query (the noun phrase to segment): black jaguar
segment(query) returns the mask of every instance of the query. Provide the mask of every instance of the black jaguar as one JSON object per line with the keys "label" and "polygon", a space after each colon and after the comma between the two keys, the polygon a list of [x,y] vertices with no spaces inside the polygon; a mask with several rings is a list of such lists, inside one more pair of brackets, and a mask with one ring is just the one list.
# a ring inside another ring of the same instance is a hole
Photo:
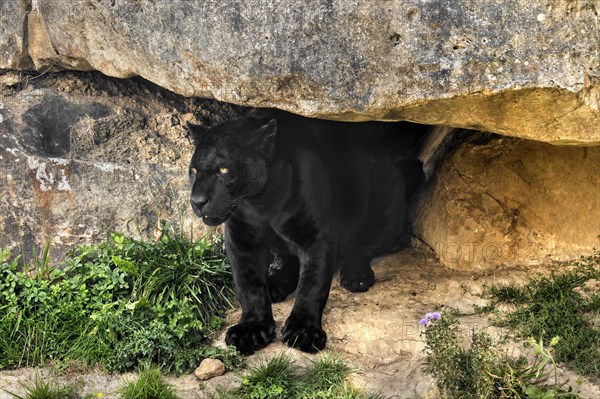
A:
{"label": "black jaguar", "polygon": [[193,210],[208,225],[225,224],[225,245],[232,267],[237,295],[243,310],[239,323],[228,330],[225,341],[247,355],[265,346],[276,337],[271,303],[283,300],[295,290],[295,303],[283,329],[283,341],[308,353],[325,348],[327,338],[321,322],[334,273],[339,270],[341,285],[352,292],[368,290],[376,281],[370,263],[373,259],[399,250],[407,244],[406,222],[407,200],[423,178],[422,164],[411,154],[420,132],[414,124],[373,122],[355,123],[316,120],[279,111],[261,111],[249,116],[236,118],[208,129],[191,124],[190,130],[197,146],[188,170],[192,187],[191,201]]}

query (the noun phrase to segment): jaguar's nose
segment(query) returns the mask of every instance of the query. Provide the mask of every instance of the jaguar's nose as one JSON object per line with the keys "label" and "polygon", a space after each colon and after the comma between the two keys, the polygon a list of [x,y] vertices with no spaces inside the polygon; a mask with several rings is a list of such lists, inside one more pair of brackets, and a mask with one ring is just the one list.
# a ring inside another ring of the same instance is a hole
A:
{"label": "jaguar's nose", "polygon": [[202,209],[203,206],[208,202],[208,198],[206,195],[200,194],[192,194],[191,199],[192,204],[196,206],[198,209]]}

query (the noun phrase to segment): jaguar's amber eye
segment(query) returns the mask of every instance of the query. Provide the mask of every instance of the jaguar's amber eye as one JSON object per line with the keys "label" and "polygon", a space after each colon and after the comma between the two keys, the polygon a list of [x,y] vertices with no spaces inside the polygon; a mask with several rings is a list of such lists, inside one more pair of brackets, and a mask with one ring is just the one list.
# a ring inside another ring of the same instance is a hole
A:
{"label": "jaguar's amber eye", "polygon": [[222,175],[228,174],[229,173],[229,169],[226,167],[221,167],[219,170],[219,174]]}
{"label": "jaguar's amber eye", "polygon": [[197,173],[197,169],[195,168],[191,168],[190,170],[190,174],[196,175]]}

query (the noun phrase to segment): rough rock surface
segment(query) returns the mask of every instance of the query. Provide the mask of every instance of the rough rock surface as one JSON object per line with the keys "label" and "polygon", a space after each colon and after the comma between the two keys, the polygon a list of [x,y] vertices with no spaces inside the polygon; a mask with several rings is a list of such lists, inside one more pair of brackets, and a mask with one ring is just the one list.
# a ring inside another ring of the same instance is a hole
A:
{"label": "rough rock surface", "polygon": [[137,237],[152,237],[155,228],[164,222],[181,223],[183,231],[194,231],[196,238],[207,230],[190,210],[187,167],[193,148],[184,125],[188,120],[198,123],[212,123],[236,115],[232,107],[210,100],[186,99],[141,80],[122,80],[106,78],[98,74],[75,74],[47,75],[34,79],[9,79],[6,73],[3,80],[15,82],[12,87],[0,87],[0,240],[0,246],[17,247],[26,257],[49,240],[52,245],[52,258],[60,258],[60,253],[80,243],[88,243],[105,237],[113,230]]}
{"label": "rough rock surface", "polygon": [[0,68],[10,69],[27,68],[33,67],[27,52],[28,39],[26,36],[27,14],[30,8],[30,0],[18,0],[6,1],[4,0],[0,2]]}
{"label": "rough rock surface", "polygon": [[[600,39],[597,0],[506,0],[484,1],[460,0],[396,0],[369,2],[338,0],[299,2],[280,0],[258,1],[225,1],[77,0],[73,1],[33,0],[25,32],[21,28],[22,9],[3,1],[1,46],[4,54],[20,54],[26,47],[38,71],[61,68],[99,71],[114,77],[140,76],[183,95],[210,97],[237,104],[276,107],[311,116],[351,120],[409,120],[422,123],[465,127],[554,143],[575,144],[600,143]],[[16,56],[0,61],[0,65],[15,66]]]}
{"label": "rough rock surface", "polygon": [[217,359],[210,359],[206,358],[208,359],[203,359],[198,368],[194,371],[194,375],[201,380],[207,380],[219,376],[223,375],[225,372],[225,365],[221,360]]}
{"label": "rough rock surface", "polygon": [[[454,307],[467,314],[461,320],[460,336],[469,337],[473,329],[483,329],[497,339],[506,333],[501,329],[489,327],[487,320],[480,315],[472,314],[472,304],[484,304],[476,295],[484,284],[503,283],[517,283],[527,280],[527,271],[507,267],[494,272],[456,271],[444,267],[429,254],[410,250],[383,259],[374,266],[377,282],[367,293],[350,294],[335,283],[324,315],[325,328],[329,335],[328,350],[340,354],[349,361],[355,372],[351,377],[353,383],[369,392],[379,391],[385,398],[398,399],[433,398],[436,392],[434,380],[426,370],[424,349],[425,345],[418,321],[439,303]],[[122,381],[131,379],[131,375],[108,375],[87,372],[67,373],[60,376],[61,380],[75,383],[84,395],[102,392],[105,399],[118,399],[116,391]],[[293,305],[293,299],[274,305],[274,316],[277,324],[279,339],[248,359],[249,367],[254,366],[273,356],[284,353],[300,364],[306,364],[320,355],[310,355],[287,347],[281,343],[280,330]],[[190,375],[170,379],[182,399],[207,398],[218,387],[234,387],[240,384],[241,374],[230,372],[203,383],[203,388],[199,387],[197,377]],[[34,369],[0,372],[0,399],[12,399],[1,388],[20,394],[24,393],[20,381],[31,379],[36,375]],[[582,386],[575,386],[585,398],[600,398],[600,382],[583,379]],[[559,368],[559,380],[574,383],[579,378],[567,369]],[[506,348],[514,355],[524,354],[520,343]],[[230,314],[229,321],[234,322],[241,316],[238,308]],[[224,334],[217,342],[223,346]]]}
{"label": "rough rock surface", "polygon": [[593,247],[600,247],[600,147],[560,147],[533,141],[481,133],[463,132],[456,136],[456,148],[448,153],[427,187],[420,193],[413,222],[414,234],[433,248],[445,265],[457,269],[495,268],[501,264],[540,264],[548,261],[573,259],[583,254],[591,253]]}

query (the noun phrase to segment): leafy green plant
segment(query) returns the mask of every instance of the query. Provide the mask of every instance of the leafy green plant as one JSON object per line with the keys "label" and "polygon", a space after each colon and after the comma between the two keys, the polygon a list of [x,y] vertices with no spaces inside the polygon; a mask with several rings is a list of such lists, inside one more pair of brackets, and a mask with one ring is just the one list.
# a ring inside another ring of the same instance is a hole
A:
{"label": "leafy green plant", "polygon": [[[531,361],[524,357],[513,359],[503,354],[497,349],[490,336],[482,331],[472,331],[470,344],[466,347],[459,344],[460,325],[455,312],[449,311],[442,316],[425,324],[426,347],[428,366],[436,380],[441,397],[453,399],[486,398],[543,399],[560,398],[579,398],[569,386],[567,392],[558,383],[553,353],[559,339],[554,337],[546,348],[541,339],[539,342],[530,337],[526,343],[532,348]],[[546,365],[552,365],[552,377],[547,370]]]}
{"label": "leafy green plant", "polygon": [[10,368],[41,365],[48,360],[58,361],[79,360],[92,364],[100,364],[111,370],[119,371],[134,368],[142,364],[155,364],[170,372],[181,373],[191,371],[206,354],[229,359],[229,365],[240,364],[231,350],[213,353],[220,350],[206,348],[207,339],[222,326],[224,311],[231,306],[230,300],[233,296],[232,278],[220,239],[191,241],[167,227],[158,241],[146,242],[133,239],[114,233],[109,240],[93,246],[81,246],[71,252],[60,266],[50,270],[46,249],[32,271],[19,265],[19,257],[12,258],[8,250],[0,251],[0,368]]}
{"label": "leafy green plant", "polygon": [[347,364],[339,357],[330,355],[322,357],[305,368],[298,367],[286,356],[280,355],[254,368],[246,375],[242,379],[241,385],[236,389],[229,391],[222,391],[212,396],[212,398],[227,399],[375,399],[381,398],[378,394],[367,395],[347,382],[347,377],[351,370]]}
{"label": "leafy green plant", "polygon": [[495,325],[508,327],[517,334],[519,338],[539,337],[547,343],[555,336],[560,337],[561,345],[557,346],[555,354],[556,360],[585,375],[600,377],[600,328],[591,321],[600,317],[600,294],[598,290],[587,295],[581,290],[587,282],[598,282],[600,278],[600,252],[596,250],[592,256],[583,257],[577,262],[549,275],[537,274],[526,285],[516,286],[493,285],[487,288],[485,295],[491,302],[485,310],[494,311],[499,303],[514,305],[514,310],[506,314],[498,313],[492,321]]}
{"label": "leafy green plant", "polygon": [[138,377],[132,381],[127,381],[120,387],[118,392],[123,399],[176,399],[177,397],[174,387],[166,381],[159,368],[148,368],[139,372]]}

